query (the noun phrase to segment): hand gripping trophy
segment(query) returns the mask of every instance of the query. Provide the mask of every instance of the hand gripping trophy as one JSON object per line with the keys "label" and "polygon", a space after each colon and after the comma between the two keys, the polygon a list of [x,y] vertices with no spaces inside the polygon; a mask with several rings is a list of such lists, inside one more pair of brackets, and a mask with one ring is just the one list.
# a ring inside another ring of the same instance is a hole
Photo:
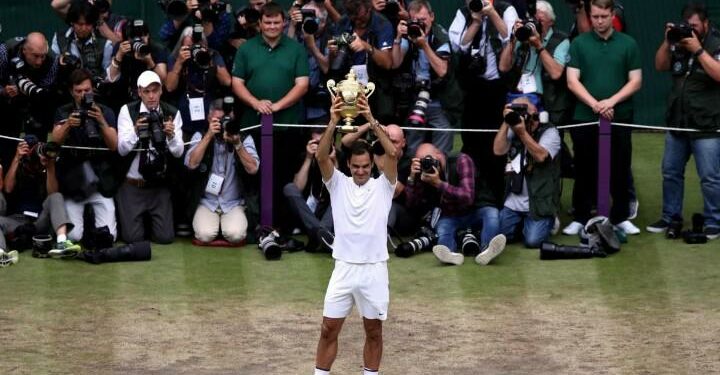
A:
{"label": "hand gripping trophy", "polygon": [[339,128],[339,132],[344,133],[358,132],[358,127],[352,125],[354,118],[358,117],[357,100],[361,92],[365,94],[366,97],[370,97],[375,90],[375,84],[371,82],[364,85],[356,79],[356,72],[351,68],[345,79],[336,84],[334,80],[327,81],[327,87],[332,99],[335,100],[336,96],[340,96],[344,104],[341,110],[341,115],[344,119],[345,124]]}

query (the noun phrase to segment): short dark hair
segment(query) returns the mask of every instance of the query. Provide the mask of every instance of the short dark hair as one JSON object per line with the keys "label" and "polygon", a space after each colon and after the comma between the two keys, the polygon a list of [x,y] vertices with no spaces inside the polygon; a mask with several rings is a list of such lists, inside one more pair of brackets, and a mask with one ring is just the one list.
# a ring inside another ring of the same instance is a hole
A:
{"label": "short dark hair", "polygon": [[260,12],[262,17],[274,17],[278,15],[282,16],[283,20],[285,20],[285,14],[283,9],[278,3],[270,2],[263,5]]}
{"label": "short dark hair", "polygon": [[350,151],[348,161],[349,162],[353,155],[362,155],[367,153],[370,157],[372,154],[371,150],[371,146],[366,140],[360,139],[353,142],[349,147]]}
{"label": "short dark hair", "polygon": [[84,18],[85,22],[91,24],[96,24],[100,16],[97,8],[86,1],[73,1],[67,13],[66,22],[70,24],[78,22],[80,18]]}
{"label": "short dark hair", "polygon": [[344,0],[343,5],[347,14],[350,16],[357,15],[361,8],[372,10],[372,4],[371,0]]}
{"label": "short dark hair", "polygon": [[75,86],[80,84],[87,80],[92,80],[93,76],[87,69],[79,68],[71,72],[68,79],[70,90]]}
{"label": "short dark hair", "polygon": [[591,6],[595,6],[600,8],[603,9],[614,9],[615,5],[614,0],[591,0]]}
{"label": "short dark hair", "polygon": [[705,22],[708,18],[708,13],[706,4],[703,2],[695,1],[691,1],[684,6],[681,13],[682,20],[686,20],[694,15],[698,15],[701,21]]}

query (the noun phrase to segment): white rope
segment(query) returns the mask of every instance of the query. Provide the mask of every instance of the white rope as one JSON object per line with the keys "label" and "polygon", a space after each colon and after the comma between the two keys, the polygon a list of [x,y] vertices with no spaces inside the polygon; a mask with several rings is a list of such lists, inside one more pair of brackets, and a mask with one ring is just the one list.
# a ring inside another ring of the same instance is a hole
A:
{"label": "white rope", "polygon": [[[495,129],[476,129],[454,128],[440,128],[418,127],[400,127],[401,129],[406,130],[431,131],[432,132],[480,132],[495,133],[499,130]],[[328,127],[325,125],[314,125],[292,124],[273,124],[274,127],[301,128],[323,128]],[[563,129],[585,126],[597,125],[599,122],[590,122],[586,123],[563,126],[556,127],[559,129]]]}
{"label": "white rope", "polygon": [[[645,125],[636,124],[618,123],[612,123],[613,126],[627,127],[632,128],[644,129],[657,130],[669,131],[686,132],[701,132],[701,130],[697,129],[684,128],[670,127],[665,127]],[[720,132],[720,129],[719,129],[713,132]],[[709,132],[708,130],[703,132]]]}

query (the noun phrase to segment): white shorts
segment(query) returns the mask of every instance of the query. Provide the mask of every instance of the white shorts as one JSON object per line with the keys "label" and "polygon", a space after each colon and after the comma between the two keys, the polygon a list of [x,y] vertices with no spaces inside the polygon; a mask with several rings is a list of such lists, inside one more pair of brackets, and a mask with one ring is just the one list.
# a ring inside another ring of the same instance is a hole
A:
{"label": "white shorts", "polygon": [[336,260],[334,269],[328,287],[325,298],[323,316],[330,318],[346,318],[350,313],[355,302],[362,317],[369,319],[386,320],[389,301],[389,284],[387,263],[383,262],[363,264],[357,264]]}

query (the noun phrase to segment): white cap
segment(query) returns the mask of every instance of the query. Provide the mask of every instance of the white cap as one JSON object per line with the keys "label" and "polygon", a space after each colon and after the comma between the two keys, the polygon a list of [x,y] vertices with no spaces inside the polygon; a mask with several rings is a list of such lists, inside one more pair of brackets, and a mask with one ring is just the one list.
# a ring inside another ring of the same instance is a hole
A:
{"label": "white cap", "polygon": [[142,73],[138,78],[137,83],[138,88],[144,88],[154,83],[162,84],[159,76],[153,71],[147,70]]}

